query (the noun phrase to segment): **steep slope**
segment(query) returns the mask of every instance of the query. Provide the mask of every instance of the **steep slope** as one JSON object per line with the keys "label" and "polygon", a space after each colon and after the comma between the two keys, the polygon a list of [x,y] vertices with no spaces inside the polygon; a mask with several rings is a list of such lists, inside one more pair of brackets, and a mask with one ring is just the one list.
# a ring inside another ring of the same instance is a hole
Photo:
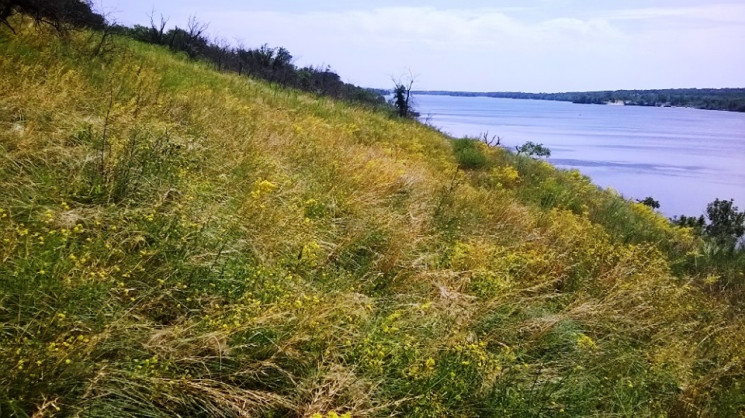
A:
{"label": "steep slope", "polygon": [[78,31],[62,39],[27,22],[15,21],[16,35],[0,27],[0,357],[0,406],[2,415],[163,416],[288,416],[349,414],[355,416],[696,415],[732,416],[744,412],[745,328],[733,308],[691,285],[679,266],[696,244],[687,231],[671,227],[664,218],[611,192],[596,189],[585,177],[473,142],[452,141],[422,125],[213,70],[160,49],[117,38],[112,52],[95,56],[98,34]]}

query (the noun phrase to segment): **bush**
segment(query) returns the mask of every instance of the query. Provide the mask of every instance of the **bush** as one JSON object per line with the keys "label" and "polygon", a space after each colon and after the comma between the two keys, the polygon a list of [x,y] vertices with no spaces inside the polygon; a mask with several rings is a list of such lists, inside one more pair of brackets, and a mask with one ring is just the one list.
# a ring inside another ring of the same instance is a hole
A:
{"label": "bush", "polygon": [[453,147],[458,163],[461,168],[474,170],[484,168],[488,166],[490,161],[488,157],[484,151],[480,142],[467,138],[452,140]]}

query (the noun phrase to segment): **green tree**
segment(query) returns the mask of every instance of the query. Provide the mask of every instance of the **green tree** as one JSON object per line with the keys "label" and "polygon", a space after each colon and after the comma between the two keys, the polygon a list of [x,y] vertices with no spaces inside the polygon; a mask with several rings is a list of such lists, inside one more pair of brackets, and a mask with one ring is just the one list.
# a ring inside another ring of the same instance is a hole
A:
{"label": "green tree", "polygon": [[731,252],[735,249],[739,240],[745,233],[745,212],[739,212],[732,199],[728,200],[723,200],[717,199],[707,205],[707,217],[709,221],[705,228],[705,234],[720,247]]}
{"label": "green tree", "polygon": [[538,157],[550,157],[551,153],[550,149],[546,147],[541,144],[536,144],[531,141],[529,141],[520,146],[516,146],[517,155],[523,154],[531,157],[535,156]]}
{"label": "green tree", "polygon": [[397,80],[394,79],[393,97],[390,102],[395,108],[398,116],[405,118],[416,116],[413,110],[411,102],[411,91],[414,81],[413,76],[410,76],[407,81]]}
{"label": "green tree", "polygon": [[660,203],[652,197],[645,197],[647,198],[641,200],[637,200],[637,202],[650,207],[654,209],[659,209],[660,207]]}
{"label": "green tree", "polygon": [[682,215],[678,217],[673,217],[671,220],[673,224],[678,225],[684,227],[692,228],[695,233],[700,236],[704,235],[704,230],[706,225],[706,221],[703,215],[698,217]]}
{"label": "green tree", "polygon": [[106,22],[104,17],[92,11],[90,2],[78,0],[0,0],[0,24],[4,24],[13,30],[7,20],[13,13],[23,13],[35,19],[37,23],[45,23],[50,25],[57,29],[60,33],[64,33],[64,24],[70,24],[74,26],[82,26],[100,30],[106,28]]}

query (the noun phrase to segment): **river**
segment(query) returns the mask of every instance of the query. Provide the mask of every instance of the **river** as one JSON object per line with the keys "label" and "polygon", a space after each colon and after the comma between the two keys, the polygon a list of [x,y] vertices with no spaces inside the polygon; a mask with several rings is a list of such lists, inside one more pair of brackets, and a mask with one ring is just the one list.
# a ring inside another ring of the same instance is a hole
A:
{"label": "river", "polygon": [[421,115],[420,119],[455,137],[476,137],[485,132],[501,137],[501,144],[510,148],[528,141],[545,144],[551,151],[549,162],[560,168],[575,168],[587,175],[599,186],[613,188],[628,198],[642,199],[650,195],[661,203],[660,211],[668,216],[684,214],[697,216],[705,212],[706,205],[716,198],[733,200],[741,210],[745,209],[745,113],[676,108],[576,104],[567,102],[430,95],[415,95],[414,107]]}

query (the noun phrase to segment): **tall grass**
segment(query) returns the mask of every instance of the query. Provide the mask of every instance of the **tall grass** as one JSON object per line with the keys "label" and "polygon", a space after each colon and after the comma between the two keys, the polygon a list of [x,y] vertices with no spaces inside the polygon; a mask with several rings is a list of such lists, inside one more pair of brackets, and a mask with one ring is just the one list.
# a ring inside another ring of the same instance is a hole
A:
{"label": "tall grass", "polygon": [[212,70],[152,46],[117,38],[114,55],[90,56],[96,40],[84,32],[72,32],[65,40],[18,20],[15,34],[0,30],[0,252],[0,415],[162,416],[596,416],[736,416],[743,413],[745,341],[742,316],[731,305],[694,286],[679,259],[696,248],[694,239],[656,214],[597,188],[576,172],[557,171],[550,165],[472,143],[456,142],[415,123]]}

